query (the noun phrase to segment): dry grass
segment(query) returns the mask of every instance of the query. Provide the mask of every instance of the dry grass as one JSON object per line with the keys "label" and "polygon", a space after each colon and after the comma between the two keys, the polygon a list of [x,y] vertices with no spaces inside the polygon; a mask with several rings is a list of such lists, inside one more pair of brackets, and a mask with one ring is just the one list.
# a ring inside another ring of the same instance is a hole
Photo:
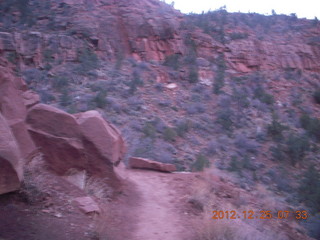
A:
{"label": "dry grass", "polygon": [[113,189],[107,184],[108,180],[109,179],[104,179],[92,177],[90,177],[86,179],[86,183],[84,189],[87,194],[94,196],[100,199],[106,199],[110,198],[113,194]]}
{"label": "dry grass", "polygon": [[269,229],[269,231],[266,230],[262,231],[257,230],[254,225],[250,225],[239,219],[231,220],[224,219],[220,220],[215,220],[211,218],[213,216],[208,212],[206,211],[200,220],[198,220],[195,226],[197,236],[195,240],[284,240],[288,239],[287,237],[278,233],[278,235]]}
{"label": "dry grass", "polygon": [[[228,185],[228,183],[219,183],[223,186],[218,187],[219,184],[214,182],[210,170],[202,174],[201,179],[192,186],[192,193],[188,201],[193,203],[195,207],[202,210],[202,215],[195,219],[193,224],[196,232],[196,236],[195,240],[270,240],[285,240],[289,238],[276,232],[272,227],[265,224],[265,220],[258,220],[252,219],[248,220],[238,219],[212,219],[212,211],[216,210],[221,211],[229,211],[233,210],[240,212],[251,209],[257,212],[260,211],[251,205],[235,204],[234,199],[222,197],[224,195],[219,192],[224,190],[224,185]],[[276,202],[271,200],[273,198],[267,198],[268,192],[263,186],[259,186],[258,192],[260,192],[260,196],[256,196],[259,202],[261,199],[261,204],[267,204],[265,207],[272,211],[276,207]],[[243,196],[242,203],[247,203],[246,196]],[[233,198],[237,198],[239,196],[233,196]],[[225,186],[227,190],[229,189]]]}

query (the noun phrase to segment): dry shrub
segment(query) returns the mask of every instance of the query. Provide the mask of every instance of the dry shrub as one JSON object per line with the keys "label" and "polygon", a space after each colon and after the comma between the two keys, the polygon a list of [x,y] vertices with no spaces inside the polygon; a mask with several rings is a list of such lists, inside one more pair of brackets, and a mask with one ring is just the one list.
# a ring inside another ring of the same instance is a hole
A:
{"label": "dry shrub", "polygon": [[22,185],[20,189],[20,195],[25,202],[29,204],[33,204],[37,202],[42,201],[46,196],[48,191],[45,179],[47,178],[43,172],[43,171],[46,167],[45,163],[41,154],[39,154],[35,156],[24,166],[24,180]]}
{"label": "dry shrub", "polygon": [[[196,234],[195,240],[272,240],[284,240],[289,239],[284,235],[280,234],[271,229],[271,226],[266,225],[263,221],[267,220],[251,219],[246,220],[240,219],[212,219],[213,216],[212,211],[229,211],[234,210],[239,213],[240,213],[247,209],[254,210],[254,212],[260,212],[252,206],[248,205],[237,208],[232,202],[232,199],[221,198],[218,193],[212,175],[213,170],[208,170],[201,175],[201,180],[195,182],[195,183],[192,187],[192,194],[190,195],[189,202],[192,202],[195,206],[203,211],[201,215],[195,219],[193,223]],[[257,201],[261,201],[261,198],[265,198],[263,204],[267,204],[263,207],[265,207],[271,210],[275,208],[276,204],[271,198],[266,198],[268,195],[268,191],[262,186],[260,186],[258,191],[261,196],[257,196]]]}
{"label": "dry shrub", "polygon": [[262,231],[257,230],[257,227],[253,224],[248,224],[242,220],[238,219],[212,219],[211,211],[206,211],[201,218],[197,220],[195,224],[196,234],[196,238],[193,240],[284,240],[289,239],[285,236],[274,232],[269,229]]}
{"label": "dry shrub", "polygon": [[88,179],[87,177],[86,183],[84,189],[87,194],[92,195],[100,199],[104,199],[109,198],[113,195],[113,191],[111,187],[107,184],[108,180],[108,179],[105,178],[101,179],[102,178],[89,177]]}

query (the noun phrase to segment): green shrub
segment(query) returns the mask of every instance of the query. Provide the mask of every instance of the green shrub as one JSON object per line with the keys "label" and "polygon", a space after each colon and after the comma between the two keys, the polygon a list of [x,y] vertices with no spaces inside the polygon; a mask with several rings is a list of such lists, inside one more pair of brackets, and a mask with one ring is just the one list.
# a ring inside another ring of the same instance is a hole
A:
{"label": "green shrub", "polygon": [[298,190],[299,194],[298,194],[300,201],[304,202],[308,207],[312,208],[315,212],[319,212],[320,210],[320,174],[318,170],[312,165],[313,166],[309,166],[308,170],[303,174],[301,183]]}
{"label": "green shrub", "polygon": [[69,82],[67,78],[63,76],[58,76],[54,78],[53,81],[52,85],[56,90],[60,91],[69,86]]}
{"label": "green shrub", "polygon": [[193,163],[192,167],[192,171],[202,171],[205,169],[203,168],[208,168],[210,165],[210,163],[208,159],[204,156],[200,154],[196,156],[196,161]]}
{"label": "green shrub", "polygon": [[189,75],[189,82],[191,83],[195,83],[199,81],[198,71],[197,67],[193,66],[190,68]]}
{"label": "green shrub", "polygon": [[84,47],[86,48],[78,49],[77,53],[78,55],[78,59],[80,63],[80,65],[77,69],[78,72],[82,74],[86,74],[90,71],[95,69],[98,68],[99,61],[97,56],[93,50],[88,47]]}
{"label": "green shrub", "polygon": [[307,131],[309,135],[315,137],[319,142],[320,140],[320,120],[316,118],[309,117],[308,115],[304,114],[303,114],[300,119],[300,122],[303,128]]}
{"label": "green shrub", "polygon": [[315,91],[313,95],[314,99],[316,102],[316,103],[320,104],[320,90],[316,90],[318,91]]}
{"label": "green shrub", "polygon": [[163,139],[166,141],[170,142],[174,142],[177,136],[177,132],[172,128],[168,127],[166,127],[163,133]]}
{"label": "green shrub", "polygon": [[283,137],[282,132],[288,128],[286,126],[281,124],[277,119],[277,117],[273,115],[273,118],[272,123],[267,126],[267,131],[270,136],[276,141],[279,141],[283,139]]}
{"label": "green shrub", "polygon": [[142,130],[146,137],[155,138],[156,136],[156,129],[152,123],[153,122],[146,122]]}
{"label": "green shrub", "polygon": [[269,149],[270,153],[271,151],[272,160],[278,162],[283,162],[286,158],[285,152],[282,145],[278,144],[280,145],[275,146],[271,146]]}
{"label": "green shrub", "polygon": [[254,98],[256,98],[260,100],[262,102],[266,104],[271,105],[274,103],[274,97],[270,94],[266,93],[262,86],[257,86],[259,87],[255,89],[254,94]]}
{"label": "green shrub", "polygon": [[233,113],[231,109],[229,108],[223,108],[217,112],[217,116],[216,123],[220,124],[223,129],[230,132],[233,130],[234,121],[233,120]]}
{"label": "green shrub", "polygon": [[229,164],[228,170],[232,172],[241,172],[240,162],[238,160],[236,156],[232,156],[231,159],[231,160]]}
{"label": "green shrub", "polygon": [[309,142],[307,137],[306,136],[302,136],[290,134],[290,135],[287,141],[287,153],[293,166],[300,161],[302,161],[304,158],[306,153],[310,148]]}
{"label": "green shrub", "polygon": [[136,91],[138,86],[142,86],[143,84],[143,82],[138,71],[136,70],[134,71],[133,72],[132,80],[129,82],[128,86],[129,84],[129,92],[130,94],[134,94]]}
{"label": "green shrub", "polygon": [[214,81],[213,87],[213,91],[215,94],[219,94],[221,93],[221,89],[224,85],[225,74],[226,66],[224,56],[224,54],[220,54],[217,59],[217,63],[216,61],[217,66],[217,70],[216,75]]}
{"label": "green shrub", "polygon": [[247,39],[249,35],[248,33],[234,32],[230,34],[231,41],[232,40]]}
{"label": "green shrub", "polygon": [[166,57],[163,64],[165,66],[171,67],[175,70],[178,70],[180,66],[179,64],[179,60],[181,55],[177,54],[173,54],[173,55],[166,56]]}
{"label": "green shrub", "polygon": [[72,102],[72,100],[69,94],[69,93],[68,89],[64,89],[63,88],[62,93],[60,96],[60,105],[65,107],[71,104]]}
{"label": "green shrub", "polygon": [[107,99],[106,101],[107,94],[105,90],[100,89],[92,101],[93,101],[96,107],[101,108],[105,108],[107,104]]}
{"label": "green shrub", "polygon": [[192,123],[188,120],[184,120],[186,121],[182,121],[177,124],[175,130],[176,128],[176,132],[179,137],[184,137],[186,133],[190,130],[191,124]]}

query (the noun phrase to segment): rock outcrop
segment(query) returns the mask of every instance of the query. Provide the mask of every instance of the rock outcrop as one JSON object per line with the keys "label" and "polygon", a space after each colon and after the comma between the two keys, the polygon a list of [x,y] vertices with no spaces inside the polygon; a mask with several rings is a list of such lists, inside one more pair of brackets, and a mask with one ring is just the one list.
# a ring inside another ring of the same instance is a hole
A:
{"label": "rock outcrop", "polygon": [[129,166],[130,168],[145,169],[158,171],[165,172],[173,172],[177,170],[175,166],[176,165],[171,164],[163,163],[147,159],[143,158],[135,157],[131,157],[129,160]]}
{"label": "rock outcrop", "polygon": [[1,194],[13,191],[18,190],[20,186],[20,183],[23,179],[23,166],[21,154],[17,143],[14,136],[11,131],[10,127],[0,112],[0,173],[0,194]]}
{"label": "rock outcrop", "polygon": [[97,111],[90,111],[82,113],[75,114],[76,120],[79,125],[87,146],[91,145],[95,147],[99,154],[105,161],[109,161],[117,165],[122,158],[126,150],[125,148],[125,144],[121,136],[119,131],[116,127],[109,123],[107,123]]}
{"label": "rock outcrop", "polygon": [[111,178],[115,180],[117,179],[113,172],[113,164],[120,161],[124,153],[125,147],[124,142],[118,130],[114,127],[105,122],[98,112],[94,111],[72,115],[51,106],[42,104],[38,104],[30,109],[27,116],[27,122],[30,127],[29,130],[34,141],[43,153],[46,161],[51,169],[60,175],[66,174],[70,169],[85,170],[90,175],[105,177]]}
{"label": "rock outcrop", "polygon": [[26,85],[21,79],[16,77],[7,69],[0,67],[0,111],[5,119],[6,119],[17,142],[23,158],[27,159],[37,150],[27,131],[27,127],[25,121],[27,111],[23,100],[21,96],[26,89]]}
{"label": "rock outcrop", "polygon": [[56,108],[43,104],[39,104],[39,96],[33,92],[27,89],[25,83],[19,78],[15,77],[10,71],[10,66],[5,60],[1,59],[6,67],[0,67],[0,178],[0,194],[17,190],[23,178],[23,170],[27,160],[32,158],[35,153],[39,152],[43,153],[48,166],[59,175],[64,175],[71,169],[84,171],[91,176],[109,178],[111,186],[118,186],[118,181],[113,169],[113,165],[119,163],[125,152],[125,144],[119,131],[113,126],[105,121],[98,112],[92,111],[85,113],[81,113],[74,116]]}

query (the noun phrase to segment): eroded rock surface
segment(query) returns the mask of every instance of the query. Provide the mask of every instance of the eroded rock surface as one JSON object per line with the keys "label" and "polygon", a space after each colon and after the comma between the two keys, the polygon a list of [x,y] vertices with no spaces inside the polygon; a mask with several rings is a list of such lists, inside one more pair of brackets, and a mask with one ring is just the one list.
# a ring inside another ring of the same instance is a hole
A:
{"label": "eroded rock surface", "polygon": [[141,169],[145,169],[158,171],[165,172],[173,172],[177,170],[175,166],[176,165],[171,164],[163,163],[151,160],[144,158],[135,157],[131,157],[129,160],[129,167],[134,168]]}

